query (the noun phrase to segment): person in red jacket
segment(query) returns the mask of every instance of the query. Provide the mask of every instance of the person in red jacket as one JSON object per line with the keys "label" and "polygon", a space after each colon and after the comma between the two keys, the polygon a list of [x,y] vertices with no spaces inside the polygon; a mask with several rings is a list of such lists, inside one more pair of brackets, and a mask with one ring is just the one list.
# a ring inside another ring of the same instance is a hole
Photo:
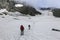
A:
{"label": "person in red jacket", "polygon": [[22,25],[20,26],[21,34],[22,35],[24,35],[24,26]]}

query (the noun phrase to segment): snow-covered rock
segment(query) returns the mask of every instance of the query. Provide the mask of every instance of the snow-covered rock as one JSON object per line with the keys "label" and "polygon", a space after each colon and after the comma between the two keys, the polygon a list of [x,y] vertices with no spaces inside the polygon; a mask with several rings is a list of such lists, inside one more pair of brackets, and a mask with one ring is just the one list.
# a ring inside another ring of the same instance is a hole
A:
{"label": "snow-covered rock", "polygon": [[50,10],[43,10],[35,9],[40,12],[41,12],[43,16],[53,16],[53,12]]}
{"label": "snow-covered rock", "polygon": [[21,4],[15,4],[15,7],[23,7],[23,5]]}

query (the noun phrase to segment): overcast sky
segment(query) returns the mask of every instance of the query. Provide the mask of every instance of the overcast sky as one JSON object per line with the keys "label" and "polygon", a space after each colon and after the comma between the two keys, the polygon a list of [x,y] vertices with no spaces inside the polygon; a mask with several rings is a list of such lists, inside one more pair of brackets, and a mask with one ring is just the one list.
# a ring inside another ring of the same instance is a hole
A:
{"label": "overcast sky", "polygon": [[56,7],[60,8],[60,0],[16,0],[18,1],[22,1],[27,3],[28,4],[33,6],[37,8],[40,7]]}

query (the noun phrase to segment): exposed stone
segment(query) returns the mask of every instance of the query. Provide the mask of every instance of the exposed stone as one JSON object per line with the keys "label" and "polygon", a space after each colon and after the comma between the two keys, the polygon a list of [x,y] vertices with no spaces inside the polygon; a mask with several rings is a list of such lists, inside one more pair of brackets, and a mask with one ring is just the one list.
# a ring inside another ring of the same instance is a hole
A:
{"label": "exposed stone", "polygon": [[4,1],[0,2],[0,8],[5,8],[9,11],[13,12],[17,11],[22,13],[23,14],[27,15],[28,14],[32,16],[35,16],[37,14],[42,14],[40,12],[36,11],[36,9],[30,6],[25,6],[25,5],[22,7],[15,7],[16,2],[7,0],[2,0]]}
{"label": "exposed stone", "polygon": [[53,15],[56,17],[60,17],[60,9],[54,9],[53,11]]}
{"label": "exposed stone", "polygon": [[28,14],[32,16],[35,16],[37,14],[42,14],[40,12],[36,11],[36,9],[30,6],[25,6],[21,7],[20,8],[18,7],[13,8],[17,11],[23,13],[21,14],[26,14],[27,15]]}

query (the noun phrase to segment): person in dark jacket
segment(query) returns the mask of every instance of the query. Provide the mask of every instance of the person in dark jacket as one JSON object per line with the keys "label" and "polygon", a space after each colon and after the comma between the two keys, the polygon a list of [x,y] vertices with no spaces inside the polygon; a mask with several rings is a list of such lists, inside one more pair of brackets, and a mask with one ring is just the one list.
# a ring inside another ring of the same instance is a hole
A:
{"label": "person in dark jacket", "polygon": [[32,26],[28,25],[29,31],[30,29],[30,27]]}
{"label": "person in dark jacket", "polygon": [[24,35],[24,26],[22,25],[20,26],[21,34],[22,35]]}

